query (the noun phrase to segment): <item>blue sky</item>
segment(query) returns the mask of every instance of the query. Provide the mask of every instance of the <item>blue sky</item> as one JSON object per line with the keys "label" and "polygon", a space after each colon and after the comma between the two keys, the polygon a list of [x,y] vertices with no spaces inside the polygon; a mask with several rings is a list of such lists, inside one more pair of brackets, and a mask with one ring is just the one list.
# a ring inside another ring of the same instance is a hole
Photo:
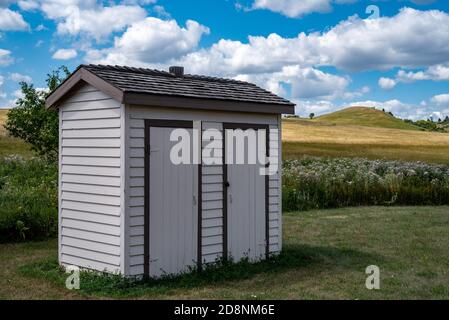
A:
{"label": "blue sky", "polygon": [[[189,1],[157,0],[97,1],[93,0],[0,0],[0,108],[12,107],[19,94],[19,81],[29,81],[39,88],[45,87],[45,74],[63,64],[74,70],[80,63],[94,63],[128,65],[164,69],[171,65],[184,65],[186,72],[234,78],[254,82],[297,103],[297,113],[302,115],[327,113],[351,105],[373,106],[386,109],[403,118],[416,119],[449,115],[449,4],[443,0],[383,0],[374,1],[352,0],[204,0]],[[366,12],[369,5],[379,12],[379,16]]]}

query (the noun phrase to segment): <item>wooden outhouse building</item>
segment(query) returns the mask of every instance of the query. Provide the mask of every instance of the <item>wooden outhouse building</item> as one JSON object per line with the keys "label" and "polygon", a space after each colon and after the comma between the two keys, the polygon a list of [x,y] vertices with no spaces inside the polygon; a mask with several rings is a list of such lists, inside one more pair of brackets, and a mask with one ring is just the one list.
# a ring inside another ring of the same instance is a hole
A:
{"label": "wooden outhouse building", "polygon": [[[130,276],[149,275],[153,277],[184,272],[190,267],[200,267],[223,258],[260,260],[271,254],[279,253],[282,247],[281,168],[281,115],[294,113],[294,104],[251,83],[219,78],[184,74],[182,67],[170,67],[169,72],[138,68],[97,65],[81,65],[46,99],[47,107],[59,112],[59,261],[62,266],[71,265]],[[234,157],[238,150],[229,150],[227,141],[237,131],[243,134],[245,150],[254,150],[255,143],[259,154],[264,146],[269,163],[228,163],[228,157]],[[190,163],[173,161],[188,147]],[[266,135],[256,135],[257,142],[249,140],[248,130],[265,131]],[[190,144],[181,144],[183,135],[187,137]]]}

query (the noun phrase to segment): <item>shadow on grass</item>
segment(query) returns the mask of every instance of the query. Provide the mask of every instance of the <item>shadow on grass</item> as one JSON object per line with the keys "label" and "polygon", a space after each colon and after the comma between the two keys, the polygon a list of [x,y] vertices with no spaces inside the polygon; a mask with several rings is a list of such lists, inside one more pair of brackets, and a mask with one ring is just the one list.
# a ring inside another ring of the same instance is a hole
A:
{"label": "shadow on grass", "polygon": [[[365,253],[357,250],[333,247],[302,245],[290,245],[285,247],[281,254],[257,263],[251,263],[246,260],[235,263],[228,261],[219,261],[214,265],[209,265],[200,272],[193,270],[178,276],[166,276],[160,279],[147,279],[126,278],[116,275],[87,271],[80,272],[80,294],[101,296],[120,297],[135,297],[143,295],[150,295],[169,294],[171,290],[196,288],[215,284],[219,285],[229,281],[233,281],[250,279],[256,276],[270,276],[291,270],[300,270],[308,272],[312,276],[316,276],[318,270],[330,270],[334,268],[352,270],[363,270],[367,265],[384,260],[383,257]],[[43,279],[64,286],[67,275],[54,258],[36,262],[20,267],[20,272],[26,276]]]}

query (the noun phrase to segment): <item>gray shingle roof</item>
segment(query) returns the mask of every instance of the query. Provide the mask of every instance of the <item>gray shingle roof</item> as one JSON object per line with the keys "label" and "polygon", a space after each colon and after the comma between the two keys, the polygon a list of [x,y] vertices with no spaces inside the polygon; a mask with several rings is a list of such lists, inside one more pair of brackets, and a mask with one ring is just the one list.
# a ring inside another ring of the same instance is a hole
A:
{"label": "gray shingle roof", "polygon": [[163,95],[224,100],[242,101],[256,103],[263,103],[293,106],[293,103],[251,83],[235,80],[187,74],[182,77],[177,77],[169,72],[149,69],[118,66],[100,65],[94,65],[93,64],[80,66],[113,85],[115,87],[125,92]]}

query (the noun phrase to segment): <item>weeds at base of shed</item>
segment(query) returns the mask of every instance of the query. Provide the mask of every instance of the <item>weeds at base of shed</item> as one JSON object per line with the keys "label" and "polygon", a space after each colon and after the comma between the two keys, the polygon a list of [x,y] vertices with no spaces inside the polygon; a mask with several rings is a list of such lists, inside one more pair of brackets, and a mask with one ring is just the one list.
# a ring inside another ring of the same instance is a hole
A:
{"label": "weeds at base of shed", "polygon": [[[125,278],[120,275],[116,275],[91,271],[80,271],[80,286],[79,293],[85,295],[120,297],[134,297],[145,294],[159,294],[168,293],[173,290],[182,288],[186,289],[199,287],[228,281],[245,280],[262,273],[276,272],[283,270],[300,267],[317,261],[315,254],[308,250],[297,250],[297,248],[287,248],[281,254],[270,257],[266,260],[256,263],[252,263],[245,259],[235,263],[231,260],[217,260],[216,263],[203,266],[203,270],[200,272],[194,268],[183,274],[175,276],[164,276],[159,279],[146,278],[142,279],[136,278]],[[20,272],[24,275],[49,281],[65,287],[65,281],[68,275],[58,263],[56,258],[52,258],[25,265],[20,268]]]}

